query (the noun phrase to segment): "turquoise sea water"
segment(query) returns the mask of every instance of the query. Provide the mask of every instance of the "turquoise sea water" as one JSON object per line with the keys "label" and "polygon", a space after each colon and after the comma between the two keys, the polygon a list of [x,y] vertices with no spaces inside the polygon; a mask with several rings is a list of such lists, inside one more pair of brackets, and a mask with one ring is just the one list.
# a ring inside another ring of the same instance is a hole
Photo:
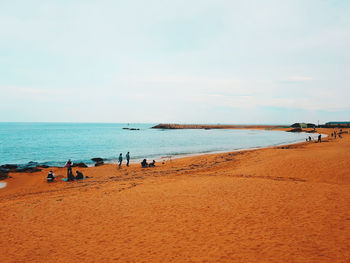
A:
{"label": "turquoise sea water", "polygon": [[[101,157],[110,162],[115,162],[120,152],[125,156],[126,152],[130,151],[132,160],[137,161],[144,158],[151,159],[158,159],[165,156],[174,156],[214,152],[229,151],[291,143],[305,140],[307,134],[299,133],[291,133],[278,131],[242,130],[204,130],[200,129],[170,130],[149,129],[156,124],[129,124],[65,123],[0,123],[0,164],[10,163],[15,164],[24,164],[31,161],[52,166],[61,166],[69,159],[75,162],[93,163],[90,159],[94,157]],[[122,127],[137,128],[141,130],[126,130]]]}

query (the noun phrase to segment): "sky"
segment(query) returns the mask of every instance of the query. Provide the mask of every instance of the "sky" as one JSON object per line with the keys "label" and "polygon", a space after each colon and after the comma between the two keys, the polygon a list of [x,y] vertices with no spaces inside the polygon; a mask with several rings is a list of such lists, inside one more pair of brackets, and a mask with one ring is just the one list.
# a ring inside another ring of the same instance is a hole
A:
{"label": "sky", "polygon": [[258,124],[290,124],[296,122],[323,123],[329,121],[350,121],[350,0],[256,0],[146,0],[111,1],[105,0],[0,0],[0,122],[92,122],[209,123]]}

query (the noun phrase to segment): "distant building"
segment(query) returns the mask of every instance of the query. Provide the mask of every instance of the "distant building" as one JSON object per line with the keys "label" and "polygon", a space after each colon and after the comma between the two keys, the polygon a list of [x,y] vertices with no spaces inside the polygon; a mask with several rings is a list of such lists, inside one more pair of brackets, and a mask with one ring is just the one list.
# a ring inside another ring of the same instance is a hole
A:
{"label": "distant building", "polygon": [[324,125],[327,127],[350,127],[350,122],[328,122]]}
{"label": "distant building", "polygon": [[293,123],[295,124],[291,125],[291,127],[298,128],[315,128],[316,126],[315,124],[309,123]]}

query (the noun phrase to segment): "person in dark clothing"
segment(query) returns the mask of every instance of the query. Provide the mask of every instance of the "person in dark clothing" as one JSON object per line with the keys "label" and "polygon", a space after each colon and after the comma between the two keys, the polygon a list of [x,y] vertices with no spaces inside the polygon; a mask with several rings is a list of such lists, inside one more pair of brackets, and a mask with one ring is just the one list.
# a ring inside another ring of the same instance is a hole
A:
{"label": "person in dark clothing", "polygon": [[76,171],[76,175],[75,179],[79,180],[80,179],[84,179],[83,173],[79,172],[81,171]]}
{"label": "person in dark clothing", "polygon": [[131,153],[127,152],[126,157],[126,161],[127,161],[126,165],[129,166],[130,156],[130,154]]}
{"label": "person in dark clothing", "polygon": [[146,159],[143,159],[143,161],[141,163],[142,168],[144,168],[148,167],[148,164]]}
{"label": "person in dark clothing", "polygon": [[119,169],[121,167],[122,161],[123,159],[122,154],[121,152],[118,159],[119,163]]}
{"label": "person in dark clothing", "polygon": [[74,180],[74,176],[72,172],[72,164],[73,164],[70,159],[69,159],[66,164],[67,170],[67,181],[72,181]]}
{"label": "person in dark clothing", "polygon": [[322,143],[321,142],[321,134],[319,134],[318,137],[318,142]]}
{"label": "person in dark clothing", "polygon": [[55,176],[51,170],[47,176],[47,182],[53,182],[55,178]]}
{"label": "person in dark clothing", "polygon": [[309,138],[309,142],[313,141],[312,140],[311,136],[307,137]]}
{"label": "person in dark clothing", "polygon": [[149,167],[155,167],[155,160],[153,160],[153,162],[149,164]]}

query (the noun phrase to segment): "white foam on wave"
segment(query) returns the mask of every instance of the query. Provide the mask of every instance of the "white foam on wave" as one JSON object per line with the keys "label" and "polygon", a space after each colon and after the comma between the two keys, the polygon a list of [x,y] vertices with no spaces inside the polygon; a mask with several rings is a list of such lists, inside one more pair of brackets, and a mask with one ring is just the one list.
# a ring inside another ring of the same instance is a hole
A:
{"label": "white foam on wave", "polygon": [[0,182],[0,189],[3,188],[5,188],[7,185],[7,183],[5,182]]}

